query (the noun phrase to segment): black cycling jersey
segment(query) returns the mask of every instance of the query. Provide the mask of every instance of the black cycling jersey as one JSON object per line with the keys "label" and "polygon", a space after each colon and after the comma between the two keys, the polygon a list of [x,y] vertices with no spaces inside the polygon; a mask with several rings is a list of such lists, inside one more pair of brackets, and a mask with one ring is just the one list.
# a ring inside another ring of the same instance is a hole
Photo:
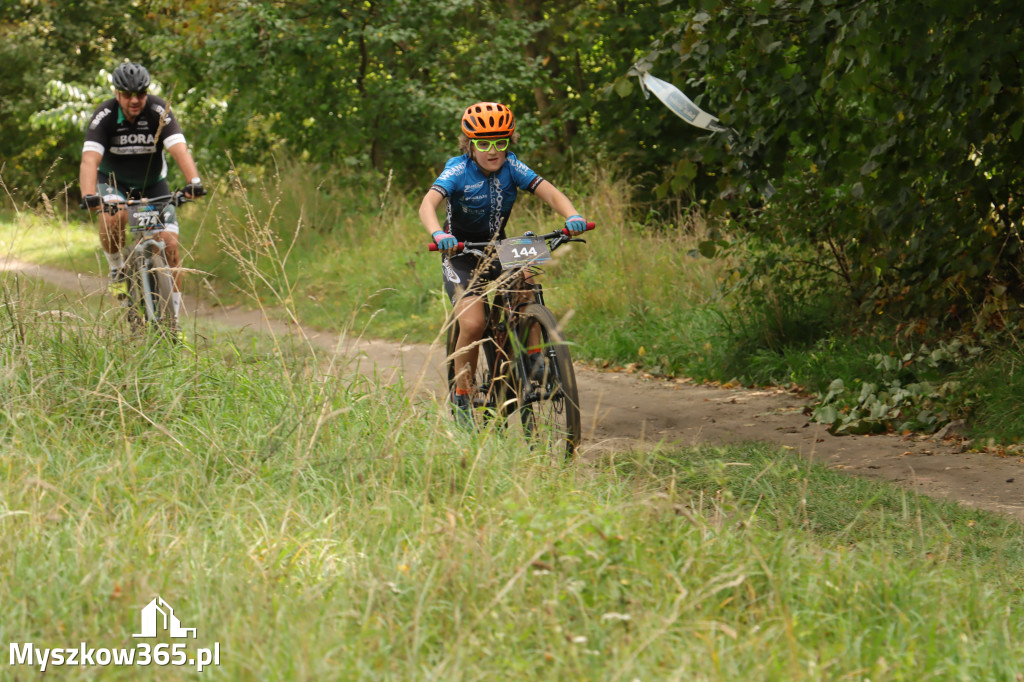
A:
{"label": "black cycling jersey", "polygon": [[96,151],[102,155],[99,172],[110,184],[135,189],[146,188],[166,178],[167,166],[163,150],[180,143],[185,143],[185,138],[176,120],[171,114],[166,101],[153,95],[148,95],[146,103],[133,125],[127,120],[116,99],[110,99],[97,107],[86,130],[83,151]]}

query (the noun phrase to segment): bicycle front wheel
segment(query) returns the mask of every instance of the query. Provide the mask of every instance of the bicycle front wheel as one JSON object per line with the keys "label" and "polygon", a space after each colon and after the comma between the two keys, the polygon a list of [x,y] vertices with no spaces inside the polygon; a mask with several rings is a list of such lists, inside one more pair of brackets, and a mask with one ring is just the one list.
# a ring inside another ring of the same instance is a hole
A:
{"label": "bicycle front wheel", "polygon": [[152,309],[148,311],[150,321],[154,324],[159,332],[168,334],[174,339],[176,321],[173,312],[172,296],[173,292],[173,279],[168,265],[162,254],[156,253],[150,257],[149,277],[150,287],[150,304]]}
{"label": "bicycle front wheel", "polygon": [[147,287],[143,284],[143,278],[148,276],[147,269],[144,262],[144,257],[134,251],[129,257],[124,268],[127,293],[123,301],[126,316],[133,333],[145,327],[147,319],[146,292]]}
{"label": "bicycle front wheel", "polygon": [[[561,334],[557,320],[550,310],[539,304],[529,304],[521,311],[517,332],[516,390],[521,423],[526,436],[535,444],[545,444],[555,451],[564,451],[567,458],[574,455],[582,439],[581,416],[577,385],[569,349]],[[538,344],[544,361],[537,365],[527,350]]]}

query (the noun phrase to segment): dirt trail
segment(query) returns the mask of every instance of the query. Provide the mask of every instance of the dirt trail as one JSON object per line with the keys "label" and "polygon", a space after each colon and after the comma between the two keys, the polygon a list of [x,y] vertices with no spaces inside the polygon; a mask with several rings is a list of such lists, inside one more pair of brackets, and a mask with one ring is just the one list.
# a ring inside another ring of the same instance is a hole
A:
{"label": "dirt trail", "polygon": [[[831,436],[822,425],[811,423],[803,413],[807,400],[782,390],[725,389],[691,384],[645,379],[635,374],[604,372],[577,365],[585,438],[583,455],[653,446],[659,443],[687,445],[765,441],[779,444],[809,458],[857,476],[894,481],[911,490],[934,497],[960,501],[969,506],[1005,513],[1024,521],[1024,460],[1018,457],[1002,458],[989,453],[962,452],[958,443],[919,437],[879,436]],[[363,340],[343,344],[358,360],[360,371],[377,371],[385,380],[401,374],[409,388],[428,395],[440,396],[444,386],[440,370],[442,351],[436,346],[404,344],[375,340]],[[288,334],[300,331],[293,325],[265,319],[261,312],[215,307],[186,296],[185,313],[233,327]],[[89,297],[102,290],[106,280],[8,259],[0,261],[0,271],[17,271]],[[337,335],[304,329],[302,333],[316,347],[332,350],[339,346]]]}

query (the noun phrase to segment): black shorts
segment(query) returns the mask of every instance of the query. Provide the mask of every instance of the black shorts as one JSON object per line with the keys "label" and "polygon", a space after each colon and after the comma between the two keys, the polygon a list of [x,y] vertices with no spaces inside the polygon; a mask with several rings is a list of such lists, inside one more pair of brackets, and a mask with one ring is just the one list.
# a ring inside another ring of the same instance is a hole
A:
{"label": "black shorts", "polygon": [[166,179],[161,180],[146,187],[142,188],[118,182],[115,173],[108,174],[100,171],[97,174],[97,183],[105,185],[124,198],[137,199],[147,197],[153,197],[167,195],[171,193],[169,185]]}
{"label": "black shorts", "polygon": [[452,257],[444,257],[442,265],[442,274],[445,291],[453,305],[461,298],[466,295],[483,295],[487,285],[499,277],[502,271],[501,265],[496,257],[488,258],[481,258],[473,254],[460,254]]}

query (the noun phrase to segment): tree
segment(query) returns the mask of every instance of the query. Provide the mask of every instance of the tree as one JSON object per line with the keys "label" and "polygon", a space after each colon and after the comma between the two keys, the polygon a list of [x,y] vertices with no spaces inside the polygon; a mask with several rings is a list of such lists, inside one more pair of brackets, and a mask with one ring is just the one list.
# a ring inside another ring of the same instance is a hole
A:
{"label": "tree", "polygon": [[94,83],[99,68],[110,70],[124,56],[145,61],[147,54],[138,41],[149,31],[146,3],[105,0],[38,0],[0,5],[0,110],[4,134],[0,140],[3,180],[19,202],[33,203],[44,193],[53,198],[76,178],[83,131],[59,126],[55,128],[33,117],[34,113],[66,103],[51,83]]}
{"label": "tree", "polygon": [[[706,189],[712,182],[723,201],[717,208],[730,211],[751,237],[786,244],[791,254],[815,254],[820,271],[834,274],[866,311],[893,309],[955,321],[954,312],[970,305],[1007,313],[1007,295],[1024,302],[1020,239],[1024,100],[1021,96],[1021,50],[1024,34],[1016,4],[1004,0],[984,4],[955,0],[939,5],[918,1],[756,0],[744,2],[703,2],[700,9],[682,13],[656,43],[648,61],[666,65],[669,75],[700,93],[712,111],[742,134],[739,139],[720,135],[706,142],[714,151],[716,166],[707,165],[708,153],[691,147],[683,150],[692,163],[704,163],[692,181]],[[781,190],[765,208],[758,201],[765,176]],[[691,176],[678,166],[668,172],[668,181]]]}

